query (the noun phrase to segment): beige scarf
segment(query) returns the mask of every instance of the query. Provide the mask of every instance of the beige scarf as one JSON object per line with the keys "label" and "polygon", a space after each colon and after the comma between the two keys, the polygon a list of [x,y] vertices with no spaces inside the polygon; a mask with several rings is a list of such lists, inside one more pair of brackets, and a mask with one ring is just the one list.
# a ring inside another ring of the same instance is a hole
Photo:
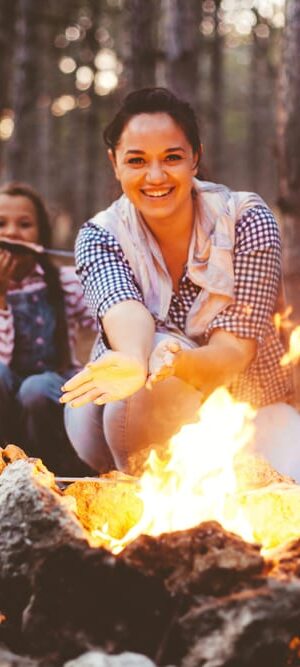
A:
{"label": "beige scarf", "polygon": [[[234,285],[233,254],[235,235],[235,224],[249,208],[259,205],[265,206],[264,202],[256,193],[234,192],[225,186],[194,179],[193,192],[195,203],[195,221],[187,261],[187,274],[194,284],[202,288],[188,313],[185,330],[186,336],[197,339],[216,315],[234,301]],[[164,323],[166,329],[171,332],[176,330],[168,316],[173,287],[159,246],[141,215],[124,194],[107,209],[97,214],[91,221],[110,232],[118,241],[133,271],[143,294],[145,305],[154,316]]]}

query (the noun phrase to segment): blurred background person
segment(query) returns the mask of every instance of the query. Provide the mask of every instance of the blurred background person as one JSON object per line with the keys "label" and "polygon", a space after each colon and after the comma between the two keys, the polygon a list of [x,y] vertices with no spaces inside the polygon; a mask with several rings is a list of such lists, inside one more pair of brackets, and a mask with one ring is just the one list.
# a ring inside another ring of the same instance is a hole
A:
{"label": "blurred background person", "polygon": [[89,469],[77,458],[68,441],[63,424],[63,407],[59,402],[61,384],[81,368],[75,352],[77,327],[96,327],[84,303],[82,291],[73,266],[55,266],[45,252],[35,252],[35,243],[47,249],[51,246],[51,224],[45,204],[38,192],[26,183],[10,182],[0,187],[0,446],[14,442],[22,447],[28,455],[39,457],[54,472],[85,473]]}

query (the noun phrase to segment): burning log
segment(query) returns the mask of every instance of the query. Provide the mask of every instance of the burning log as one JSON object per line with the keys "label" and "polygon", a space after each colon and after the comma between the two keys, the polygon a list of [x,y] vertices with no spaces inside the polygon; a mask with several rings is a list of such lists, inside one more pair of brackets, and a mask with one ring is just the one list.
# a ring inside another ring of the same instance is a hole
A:
{"label": "burning log", "polygon": [[0,475],[7,466],[7,465],[17,460],[25,460],[28,458],[25,453],[21,448],[17,446],[12,444],[8,444],[4,449],[0,446]]}
{"label": "burning log", "polygon": [[64,495],[76,499],[76,510],[82,524],[90,532],[98,531],[98,538],[94,541],[100,545],[106,541],[99,537],[99,533],[105,527],[108,534],[113,538],[121,540],[126,534],[140,519],[143,511],[143,504],[137,493],[137,486],[133,477],[117,471],[113,471],[102,476],[101,480],[79,480],[72,484],[65,490]]}

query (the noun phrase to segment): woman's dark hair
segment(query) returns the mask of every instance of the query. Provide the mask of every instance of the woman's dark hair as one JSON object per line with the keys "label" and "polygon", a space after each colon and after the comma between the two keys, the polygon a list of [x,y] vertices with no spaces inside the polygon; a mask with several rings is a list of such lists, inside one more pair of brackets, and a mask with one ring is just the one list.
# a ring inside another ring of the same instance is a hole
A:
{"label": "woman's dark hair", "polygon": [[114,154],[122,133],[125,127],[132,117],[142,113],[152,113],[163,112],[169,115],[183,131],[192,148],[194,154],[198,154],[198,165],[200,160],[202,149],[197,120],[194,112],[190,104],[180,99],[167,89],[162,87],[150,87],[134,91],[128,94],[124,99],[119,110],[113,119],[105,129],[103,135],[105,143]]}
{"label": "woman's dark hair", "polygon": [[[61,285],[58,268],[54,265],[46,254],[37,255],[38,261],[42,267],[45,273],[45,280],[48,291],[48,299],[54,310],[56,320],[55,333],[55,344],[58,363],[57,367],[62,373],[70,364],[70,352],[68,340],[67,327],[65,312],[64,295]],[[50,219],[46,206],[41,196],[36,190],[26,183],[13,181],[0,186],[0,195],[5,194],[13,197],[20,196],[25,197],[31,201],[34,206],[37,215],[38,229],[39,233],[38,242],[46,248],[51,246],[52,234]]]}

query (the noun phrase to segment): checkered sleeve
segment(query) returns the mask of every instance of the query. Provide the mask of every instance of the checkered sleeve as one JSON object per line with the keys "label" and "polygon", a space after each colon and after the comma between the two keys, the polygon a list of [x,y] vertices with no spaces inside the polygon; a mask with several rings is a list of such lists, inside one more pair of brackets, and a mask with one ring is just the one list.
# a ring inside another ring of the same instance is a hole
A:
{"label": "checkered sleeve", "polygon": [[85,298],[93,317],[100,321],[111,306],[125,300],[135,300],[143,302],[141,291],[136,281],[132,270],[124,254],[120,245],[109,232],[89,221],[83,225],[76,240],[75,248],[76,270],[82,285]]}
{"label": "checkered sleeve", "polygon": [[254,338],[261,344],[266,337],[277,299],[281,267],[281,246],[279,230],[272,212],[266,206],[257,206],[248,210],[236,224],[236,233],[234,253],[235,302],[216,317],[206,331],[206,338],[217,328],[231,332],[242,338]]}

